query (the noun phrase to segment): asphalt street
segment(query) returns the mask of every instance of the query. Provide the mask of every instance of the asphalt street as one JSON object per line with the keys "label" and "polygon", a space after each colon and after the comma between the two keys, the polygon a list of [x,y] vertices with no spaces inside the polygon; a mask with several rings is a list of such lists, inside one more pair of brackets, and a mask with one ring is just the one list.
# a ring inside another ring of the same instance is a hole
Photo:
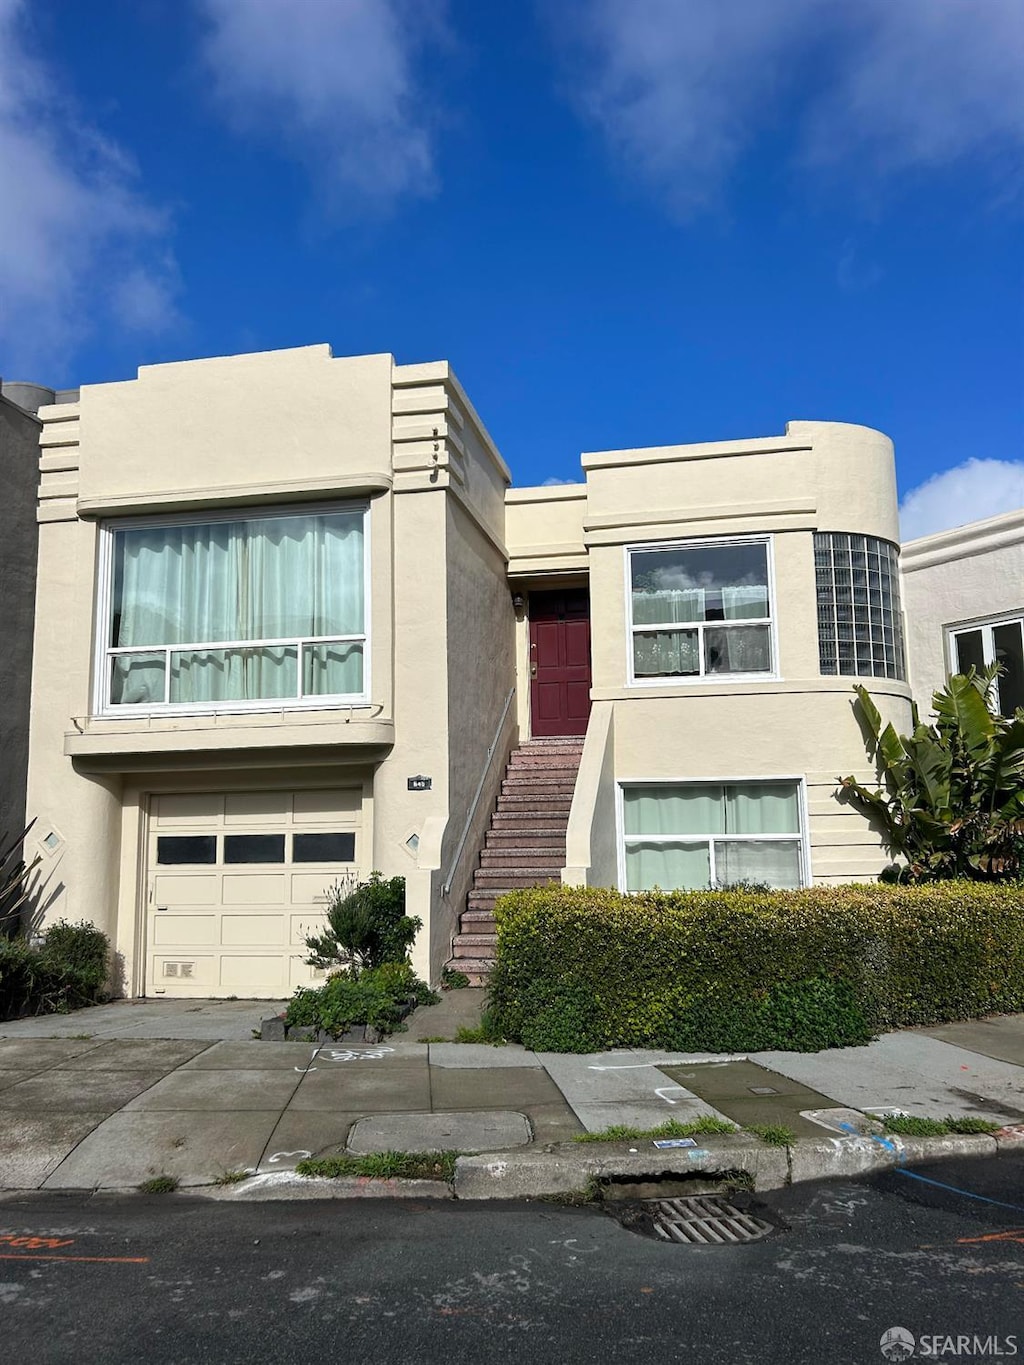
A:
{"label": "asphalt street", "polygon": [[79,1365],[139,1359],[151,1365],[250,1362],[470,1362],[678,1361],[885,1364],[879,1343],[887,1329],[901,1326],[915,1336],[918,1356],[963,1361],[1024,1355],[1024,1160],[1007,1155],[992,1161],[946,1161],[914,1172],[892,1171],[862,1182],[806,1184],[755,1198],[755,1207],[777,1229],[763,1241],[720,1248],[667,1245],[625,1229],[604,1207],[568,1207],[545,1203],[502,1205],[373,1200],[250,1204],[214,1203],[183,1194],[143,1197],[47,1192],[5,1196],[0,1203],[0,1334],[4,1359]]}

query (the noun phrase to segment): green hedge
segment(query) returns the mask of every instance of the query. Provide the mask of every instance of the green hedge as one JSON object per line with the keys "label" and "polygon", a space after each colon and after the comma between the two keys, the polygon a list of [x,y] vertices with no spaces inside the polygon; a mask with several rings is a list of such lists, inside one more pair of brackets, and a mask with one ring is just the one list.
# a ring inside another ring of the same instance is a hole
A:
{"label": "green hedge", "polygon": [[69,1010],[96,1003],[102,999],[108,972],[109,943],[105,935],[93,926],[85,923],[73,925],[60,921],[48,927],[38,944],[31,944],[24,938],[0,939],[0,1020]]}
{"label": "green hedge", "polygon": [[659,1047],[682,1051],[807,1050],[864,1043],[883,1030],[1024,1009],[1024,888],[951,882],[909,887],[871,884],[786,891],[623,894],[607,889],[557,887],[510,892],[497,902],[498,947],[490,994],[495,1026],[506,1036],[537,1050],[588,1052],[615,1046]]}

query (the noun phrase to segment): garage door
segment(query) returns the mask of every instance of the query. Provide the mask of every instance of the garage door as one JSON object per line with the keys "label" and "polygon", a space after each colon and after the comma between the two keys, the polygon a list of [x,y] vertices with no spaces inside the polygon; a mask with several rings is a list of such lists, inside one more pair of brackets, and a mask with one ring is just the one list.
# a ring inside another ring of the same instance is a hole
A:
{"label": "garage door", "polygon": [[361,788],[325,790],[155,796],[151,801],[148,866],[147,994],[184,997],[284,997],[318,977],[305,963],[305,935],[323,925],[327,889],[337,881],[354,878],[361,849]]}

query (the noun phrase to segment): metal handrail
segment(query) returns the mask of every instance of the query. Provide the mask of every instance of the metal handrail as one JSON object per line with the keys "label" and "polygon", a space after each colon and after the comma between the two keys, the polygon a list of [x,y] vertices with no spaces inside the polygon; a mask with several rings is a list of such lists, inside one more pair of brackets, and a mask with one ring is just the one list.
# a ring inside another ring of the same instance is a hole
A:
{"label": "metal handrail", "polygon": [[488,749],[484,766],[469,811],[463,832],[448,870],[446,878],[442,886],[442,895],[448,897],[456,870],[463,854],[484,786],[516,689],[514,684],[506,698],[502,714],[491,744]]}

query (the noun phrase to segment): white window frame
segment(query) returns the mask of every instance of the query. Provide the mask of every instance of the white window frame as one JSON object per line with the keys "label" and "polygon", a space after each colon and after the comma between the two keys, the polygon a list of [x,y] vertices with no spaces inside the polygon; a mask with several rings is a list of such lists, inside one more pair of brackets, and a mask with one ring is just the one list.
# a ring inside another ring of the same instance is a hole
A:
{"label": "white window frame", "polygon": [[[98,551],[93,691],[93,714],[100,717],[187,716],[292,710],[310,710],[367,704],[370,696],[371,632],[371,519],[368,499],[341,502],[292,504],[284,507],[242,506],[229,509],[111,519],[101,524]],[[108,644],[113,590],[115,537],[118,532],[174,526],[203,526],[216,523],[329,514],[339,512],[361,513],[363,522],[364,632],[346,635],[251,639],[239,641],[194,642],[171,645],[113,647]],[[170,654],[199,650],[259,649],[272,647],[296,647],[296,696],[215,702],[175,702],[114,704],[110,701],[111,659],[118,654],[165,654],[165,699],[170,695]],[[303,649],[314,644],[354,642],[363,644],[363,688],[359,693],[302,695]]]}
{"label": "white window frame", "polygon": [[[778,658],[777,600],[774,561],[774,537],[768,534],[631,543],[624,546],[624,583],[628,686],[634,688],[707,686],[730,682],[779,681]],[[765,545],[769,614],[767,618],[741,618],[734,625],[765,625],[769,626],[770,670],[763,672],[705,672],[704,632],[707,627],[720,628],[724,622],[675,622],[660,626],[647,623],[636,627],[633,620],[631,557],[634,552],[663,551],[710,548],[723,548],[746,544]],[[634,635],[670,630],[677,631],[698,630],[700,674],[691,675],[670,674],[638,677],[635,672]]]}
{"label": "white window frame", "polygon": [[[716,881],[714,847],[715,840],[732,841],[799,843],[800,889],[813,885],[806,778],[800,774],[729,777],[690,777],[674,779],[634,777],[617,780],[615,793],[618,890],[625,894],[644,894],[630,892],[627,885],[626,864],[626,837],[640,842],[703,845],[708,845],[710,886],[714,887]],[[743,835],[708,835],[627,836],[625,832],[624,803],[624,789],[641,786],[674,789],[693,786],[753,786],[776,785],[786,783],[797,786],[799,833]]]}
{"label": "white window frame", "polygon": [[[993,631],[997,627],[1015,624],[1019,626],[1024,637],[1024,608],[1001,616],[959,623],[945,628],[945,658],[947,679],[959,671],[956,647],[956,636],[977,631],[981,633],[984,659],[987,667],[996,661]],[[999,678],[994,683],[998,694]]]}

